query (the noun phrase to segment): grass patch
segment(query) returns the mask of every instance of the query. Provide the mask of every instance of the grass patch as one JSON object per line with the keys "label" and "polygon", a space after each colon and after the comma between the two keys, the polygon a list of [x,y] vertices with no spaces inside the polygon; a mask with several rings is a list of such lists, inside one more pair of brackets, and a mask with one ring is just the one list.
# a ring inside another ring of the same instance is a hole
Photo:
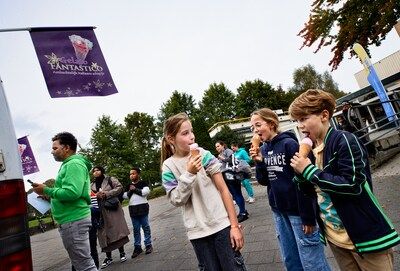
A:
{"label": "grass patch", "polygon": [[[38,227],[39,225],[39,221],[37,219],[33,219],[35,220],[32,220],[28,222],[29,228],[31,228]],[[48,224],[53,222],[52,221],[51,217],[43,217],[42,220],[44,224]]]}

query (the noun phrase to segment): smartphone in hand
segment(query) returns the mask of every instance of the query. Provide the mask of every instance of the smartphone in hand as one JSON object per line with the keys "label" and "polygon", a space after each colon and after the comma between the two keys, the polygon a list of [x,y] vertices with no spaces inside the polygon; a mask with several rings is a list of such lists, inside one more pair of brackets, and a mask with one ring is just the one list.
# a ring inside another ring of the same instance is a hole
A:
{"label": "smartphone in hand", "polygon": [[37,186],[34,182],[29,179],[26,181],[29,182],[33,187]]}

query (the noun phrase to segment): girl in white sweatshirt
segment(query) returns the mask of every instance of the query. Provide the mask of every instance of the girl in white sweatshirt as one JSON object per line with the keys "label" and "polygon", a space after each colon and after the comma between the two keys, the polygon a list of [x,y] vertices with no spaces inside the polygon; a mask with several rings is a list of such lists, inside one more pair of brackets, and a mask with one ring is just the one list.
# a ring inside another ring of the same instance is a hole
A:
{"label": "girl in white sweatshirt", "polygon": [[199,270],[225,270],[233,271],[246,269],[240,250],[244,246],[244,241],[241,227],[238,223],[232,199],[221,174],[219,161],[209,151],[199,148],[199,154],[191,156],[189,146],[195,142],[195,138],[190,120],[184,112],[168,118],[164,124],[161,155],[162,169],[162,182],[171,203],[182,208],[183,218],[188,237],[194,248],[199,264]]}

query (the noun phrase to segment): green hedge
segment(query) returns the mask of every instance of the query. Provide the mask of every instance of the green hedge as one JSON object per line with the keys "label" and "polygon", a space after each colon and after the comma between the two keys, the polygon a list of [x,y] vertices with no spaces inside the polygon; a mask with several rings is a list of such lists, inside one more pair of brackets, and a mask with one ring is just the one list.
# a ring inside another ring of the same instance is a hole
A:
{"label": "green hedge", "polygon": [[[166,193],[165,189],[161,186],[156,186],[158,187],[154,187],[150,192],[147,198],[147,199],[151,199],[166,195]],[[124,206],[128,206],[129,204],[129,200],[125,199],[122,204]]]}
{"label": "green hedge", "polygon": [[159,187],[155,187],[151,190],[149,196],[148,194],[148,199],[151,199],[156,198],[161,196],[166,195],[166,191],[165,190],[162,186],[157,186]]}

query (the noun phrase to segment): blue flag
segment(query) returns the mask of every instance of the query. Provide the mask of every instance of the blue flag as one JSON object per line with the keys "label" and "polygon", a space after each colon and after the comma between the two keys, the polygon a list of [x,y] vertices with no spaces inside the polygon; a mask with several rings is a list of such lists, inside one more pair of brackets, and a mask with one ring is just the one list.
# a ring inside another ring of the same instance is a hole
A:
{"label": "blue flag", "polygon": [[387,116],[389,121],[393,121],[393,120],[397,119],[397,117],[391,104],[390,104],[388,96],[384,87],[375,70],[372,64],[369,67],[369,73],[367,78],[369,82],[377,94],[381,102],[386,115]]}

